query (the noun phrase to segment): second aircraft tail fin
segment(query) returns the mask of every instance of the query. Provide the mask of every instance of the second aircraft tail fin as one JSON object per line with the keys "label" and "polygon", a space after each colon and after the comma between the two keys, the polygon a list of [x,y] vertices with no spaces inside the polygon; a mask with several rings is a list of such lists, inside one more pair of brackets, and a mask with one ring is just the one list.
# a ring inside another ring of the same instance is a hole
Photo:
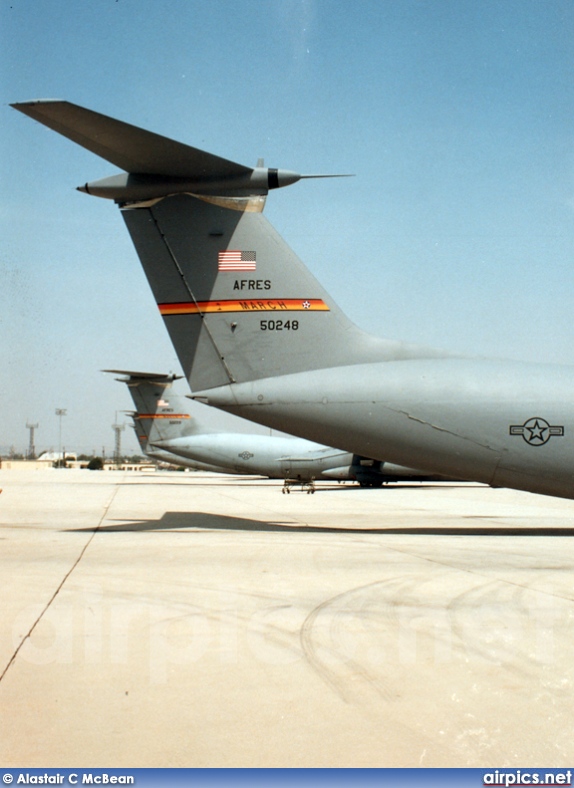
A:
{"label": "second aircraft tail fin", "polygon": [[133,416],[139,441],[144,444],[140,435],[144,435],[146,444],[206,432],[189,413],[189,400],[171,390],[174,382],[179,376],[118,370],[106,370],[104,371],[125,376],[116,379],[126,384],[132,397],[136,410]]}

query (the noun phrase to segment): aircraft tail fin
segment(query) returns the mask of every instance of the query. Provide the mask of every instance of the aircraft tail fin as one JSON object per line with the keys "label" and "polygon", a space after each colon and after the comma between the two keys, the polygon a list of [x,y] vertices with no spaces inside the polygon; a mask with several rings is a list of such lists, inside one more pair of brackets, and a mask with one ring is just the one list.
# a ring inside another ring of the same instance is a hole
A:
{"label": "aircraft tail fin", "polygon": [[136,410],[133,415],[136,433],[144,451],[150,443],[206,432],[189,413],[189,400],[185,397],[177,394],[171,390],[174,381],[181,378],[180,376],[117,370],[104,370],[107,372],[124,376],[116,379],[126,384],[132,397]]}
{"label": "aircraft tail fin", "polygon": [[84,186],[81,190],[117,201],[192,391],[300,372],[379,361],[444,356],[443,352],[378,338],[359,330],[345,315],[261,213],[268,190],[300,181],[301,174],[264,167],[249,168],[60,100],[12,104],[17,109],[126,170],[125,174]]}
{"label": "aircraft tail fin", "polygon": [[145,207],[125,206],[122,213],[192,391],[201,391],[218,386],[322,368],[433,355],[438,352],[371,336],[358,329],[343,313],[324,289],[260,212],[223,207],[196,196],[182,194],[169,197]]}

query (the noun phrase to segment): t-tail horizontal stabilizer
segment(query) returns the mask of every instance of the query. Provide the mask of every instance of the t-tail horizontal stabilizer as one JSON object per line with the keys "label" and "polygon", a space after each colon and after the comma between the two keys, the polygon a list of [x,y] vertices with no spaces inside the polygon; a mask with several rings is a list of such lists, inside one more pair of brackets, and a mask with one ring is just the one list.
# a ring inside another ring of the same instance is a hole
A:
{"label": "t-tail horizontal stabilizer", "polygon": [[270,190],[290,185],[303,178],[346,177],[335,175],[303,175],[287,170],[258,166],[254,168],[245,166],[65,101],[57,100],[38,100],[12,104],[11,106],[122,169],[124,173],[106,178],[78,187],[80,191],[122,203],[154,199],[176,193],[189,193],[226,197],[245,197],[266,195]]}

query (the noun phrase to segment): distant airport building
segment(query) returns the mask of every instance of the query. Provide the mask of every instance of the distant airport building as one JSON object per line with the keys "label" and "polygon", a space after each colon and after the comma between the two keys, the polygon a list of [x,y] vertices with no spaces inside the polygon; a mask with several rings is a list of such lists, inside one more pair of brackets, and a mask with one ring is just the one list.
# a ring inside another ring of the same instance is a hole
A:
{"label": "distant airport building", "polygon": [[48,462],[53,463],[61,461],[63,459],[67,462],[73,461],[77,461],[77,454],[74,452],[66,452],[48,451],[42,453],[37,459],[42,462]]}

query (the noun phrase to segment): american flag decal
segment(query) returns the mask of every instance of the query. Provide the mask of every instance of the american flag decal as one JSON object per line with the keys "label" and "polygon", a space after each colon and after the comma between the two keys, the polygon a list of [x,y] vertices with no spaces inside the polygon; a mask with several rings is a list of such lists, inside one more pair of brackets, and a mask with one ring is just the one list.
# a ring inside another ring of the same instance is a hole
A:
{"label": "american flag decal", "polygon": [[256,271],[256,255],[255,251],[230,250],[226,250],[218,252],[218,271]]}

